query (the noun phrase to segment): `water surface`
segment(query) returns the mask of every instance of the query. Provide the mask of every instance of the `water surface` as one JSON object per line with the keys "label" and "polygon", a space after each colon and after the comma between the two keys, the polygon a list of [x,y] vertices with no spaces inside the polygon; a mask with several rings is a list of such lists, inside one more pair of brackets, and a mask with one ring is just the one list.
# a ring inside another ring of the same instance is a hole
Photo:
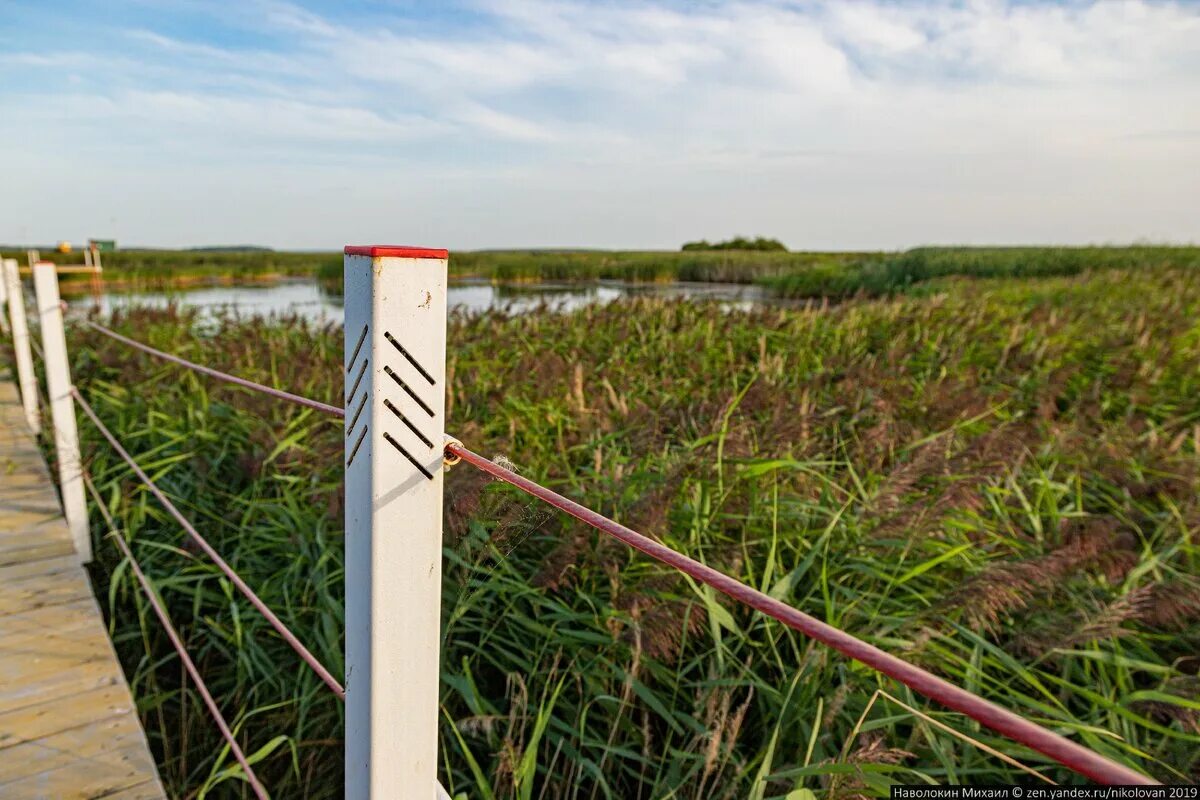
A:
{"label": "water surface", "polygon": [[[469,313],[497,310],[518,314],[539,310],[569,312],[590,304],[601,304],[636,296],[715,301],[731,308],[751,308],[757,305],[779,302],[760,286],[703,283],[635,284],[618,282],[560,283],[510,285],[478,281],[451,282],[447,300],[451,309]],[[342,297],[326,293],[316,282],[296,279],[266,286],[226,286],[155,292],[113,290],[102,294],[100,304],[104,313],[133,306],[165,307],[172,303],[182,307],[193,307],[209,313],[230,312],[245,315],[297,314],[318,322],[340,322],[343,318]],[[71,304],[77,308],[91,307],[90,295],[75,297]]]}

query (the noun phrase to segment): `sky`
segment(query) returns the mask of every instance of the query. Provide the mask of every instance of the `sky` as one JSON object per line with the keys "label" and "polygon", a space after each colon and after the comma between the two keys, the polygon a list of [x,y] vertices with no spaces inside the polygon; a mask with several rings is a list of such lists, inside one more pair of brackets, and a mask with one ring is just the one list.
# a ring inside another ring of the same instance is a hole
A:
{"label": "sky", "polygon": [[793,249],[893,249],[925,244],[1200,242],[1200,2],[903,2],[898,0],[691,2],[512,0],[426,3],[378,0],[331,2],[152,0],[0,0],[0,243],[116,238],[124,246],[254,244],[286,249],[336,249],[347,243],[401,243],[462,249],[517,247],[678,248],[683,241],[755,234],[779,238]]}

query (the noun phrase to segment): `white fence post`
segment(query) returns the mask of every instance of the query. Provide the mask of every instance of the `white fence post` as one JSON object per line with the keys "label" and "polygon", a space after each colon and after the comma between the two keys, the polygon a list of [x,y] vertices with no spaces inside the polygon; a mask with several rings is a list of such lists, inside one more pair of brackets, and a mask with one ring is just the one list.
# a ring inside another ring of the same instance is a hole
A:
{"label": "white fence post", "polygon": [[31,430],[36,434],[41,430],[35,374],[33,365],[30,341],[24,303],[24,298],[16,259],[3,259],[2,263],[7,289],[7,296],[15,355],[18,381],[24,411]]}
{"label": "white fence post", "polygon": [[436,793],[439,691],[447,263],[447,251],[404,247],[369,246],[344,248],[345,336],[346,738],[345,795],[348,800],[430,800]]}
{"label": "white fence post", "polygon": [[8,333],[9,329],[9,325],[8,318],[4,310],[7,306],[8,289],[7,270],[2,261],[0,261],[0,333]]}
{"label": "white fence post", "polygon": [[91,539],[85,499],[79,443],[63,318],[56,268],[53,263],[42,261],[34,265],[33,274],[37,309],[40,321],[45,367],[64,512],[81,563],[92,561]]}

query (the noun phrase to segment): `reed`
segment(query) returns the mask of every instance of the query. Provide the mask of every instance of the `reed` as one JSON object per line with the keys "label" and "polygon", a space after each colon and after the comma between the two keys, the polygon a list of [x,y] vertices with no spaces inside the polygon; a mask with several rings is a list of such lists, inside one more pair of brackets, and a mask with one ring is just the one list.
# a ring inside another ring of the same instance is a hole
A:
{"label": "reed", "polygon": [[[936,291],[813,308],[729,312],[711,305],[637,300],[561,314],[460,316],[451,322],[449,428],[477,451],[508,459],[526,474],[802,609],[1164,780],[1200,779],[1200,371],[1200,283],[1191,267],[1147,261],[1140,269],[992,281],[939,278]],[[1004,782],[1030,779],[997,752],[1059,782],[1077,778],[772,622],[734,605],[459,465],[447,481],[442,714],[443,784],[468,798],[794,798],[884,793],[893,781]],[[339,677],[342,669],[341,423],[155,363],[81,328],[71,332],[76,382],[138,458],[243,576]],[[342,709],[174,526],[91,431],[84,429],[90,470],[186,634],[187,643],[277,797],[340,797]],[[239,796],[217,738],[111,545],[98,541],[95,573],[143,718],[173,795]],[[186,312],[139,310],[112,320],[117,329],[164,349],[335,404],[340,402],[341,333],[296,319],[199,321]]]}
{"label": "reed", "polygon": [[1077,275],[1090,270],[1145,270],[1155,267],[1174,267],[1194,270],[1200,266],[1200,248],[1183,246],[1132,246],[1128,247],[1018,247],[996,248],[919,248],[881,258],[820,264],[810,269],[794,270],[781,274],[763,276],[760,281],[787,297],[846,297],[855,295],[878,296],[911,290],[941,278],[959,276],[989,279]]}

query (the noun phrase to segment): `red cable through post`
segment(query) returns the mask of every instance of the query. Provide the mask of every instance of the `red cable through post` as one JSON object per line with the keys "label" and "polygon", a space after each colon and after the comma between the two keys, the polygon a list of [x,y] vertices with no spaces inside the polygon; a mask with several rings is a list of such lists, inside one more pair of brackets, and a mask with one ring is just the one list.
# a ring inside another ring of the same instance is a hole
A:
{"label": "red cable through post", "polygon": [[72,387],[72,395],[93,423],[114,449],[125,461],[149,490],[218,567],[313,671],[340,699],[345,700],[345,689],[332,675],[221,557],[209,543],[179,511],[166,495],[159,489],[128,453],[98,417],[93,409],[76,389]]}
{"label": "red cable through post", "polygon": [[89,320],[81,320],[84,324],[107,336],[149,354],[225,382],[263,393],[299,405],[342,417],[346,416],[343,409],[318,401],[293,394],[207,367],[195,363],[152,347],[120,334],[110,329]]}
{"label": "red cable through post", "polygon": [[[109,525],[111,538],[122,551],[161,624],[189,674],[221,733],[244,772],[247,779],[259,800],[269,800],[269,795],[258,779],[202,678],[197,668],[187,652],[165,609],[124,539],[116,530],[111,516],[103,504],[98,502]],[[85,476],[86,482],[94,495],[98,494],[89,477]]]}
{"label": "red cable through post", "polygon": [[1099,783],[1129,785],[1153,785],[1158,782],[997,705],[750,587],[719,571],[688,557],[496,464],[452,441],[445,446],[446,452],[588,524],[746,605],[754,608],[784,624],[896,680],[919,693],[965,715],[1010,738]]}

